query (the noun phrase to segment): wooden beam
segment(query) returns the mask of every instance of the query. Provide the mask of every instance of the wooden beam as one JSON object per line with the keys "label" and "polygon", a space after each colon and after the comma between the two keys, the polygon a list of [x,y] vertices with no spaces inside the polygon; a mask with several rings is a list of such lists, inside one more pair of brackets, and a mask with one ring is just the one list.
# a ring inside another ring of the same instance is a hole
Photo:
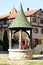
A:
{"label": "wooden beam", "polygon": [[19,49],[21,49],[22,37],[22,33],[21,35],[22,31],[20,29],[19,34]]}
{"label": "wooden beam", "polygon": [[30,45],[32,49],[31,43],[32,45],[32,28],[30,31]]}
{"label": "wooden beam", "polygon": [[11,49],[11,31],[9,29],[9,49]]}
{"label": "wooden beam", "polygon": [[24,30],[21,30],[25,32],[26,32],[29,38],[30,38],[30,36],[28,32]]}

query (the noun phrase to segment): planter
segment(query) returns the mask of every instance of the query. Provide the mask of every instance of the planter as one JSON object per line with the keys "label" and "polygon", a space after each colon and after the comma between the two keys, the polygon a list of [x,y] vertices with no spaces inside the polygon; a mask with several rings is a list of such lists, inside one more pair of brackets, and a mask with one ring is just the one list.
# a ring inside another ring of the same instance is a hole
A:
{"label": "planter", "polygon": [[34,50],[25,50],[13,49],[9,49],[9,59],[14,60],[27,60],[25,59],[29,60],[32,59],[33,51]]}

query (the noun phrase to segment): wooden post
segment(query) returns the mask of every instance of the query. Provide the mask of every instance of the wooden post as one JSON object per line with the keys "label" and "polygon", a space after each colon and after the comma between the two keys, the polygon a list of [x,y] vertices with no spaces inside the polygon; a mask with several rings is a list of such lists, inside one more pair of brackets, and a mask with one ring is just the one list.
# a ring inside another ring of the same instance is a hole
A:
{"label": "wooden post", "polygon": [[22,32],[20,29],[19,34],[19,49],[21,49],[21,48],[22,38],[21,40],[22,36],[21,34]]}
{"label": "wooden post", "polygon": [[9,49],[11,49],[11,31],[9,29]]}
{"label": "wooden post", "polygon": [[[32,28],[30,31],[30,46],[32,43]],[[32,49],[32,46],[31,47]]]}

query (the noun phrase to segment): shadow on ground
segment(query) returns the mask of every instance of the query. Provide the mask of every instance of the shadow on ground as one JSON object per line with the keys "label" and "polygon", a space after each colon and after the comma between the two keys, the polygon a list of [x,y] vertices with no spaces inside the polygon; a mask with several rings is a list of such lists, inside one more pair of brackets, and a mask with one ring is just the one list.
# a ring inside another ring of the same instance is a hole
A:
{"label": "shadow on ground", "polygon": [[8,54],[10,52],[6,51],[0,51],[0,54]]}

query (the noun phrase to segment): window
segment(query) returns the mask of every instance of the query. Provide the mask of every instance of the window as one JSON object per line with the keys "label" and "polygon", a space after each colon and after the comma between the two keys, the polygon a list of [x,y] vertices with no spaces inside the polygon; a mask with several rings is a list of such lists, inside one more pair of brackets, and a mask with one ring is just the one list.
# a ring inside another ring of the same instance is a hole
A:
{"label": "window", "polygon": [[39,39],[35,39],[35,43],[37,44],[41,44],[41,40]]}
{"label": "window", "polygon": [[41,18],[40,23],[43,24],[43,19],[42,20]]}
{"label": "window", "polygon": [[41,33],[43,34],[43,29],[41,29]]}
{"label": "window", "polygon": [[8,21],[4,20],[3,24],[7,24],[7,22]]}
{"label": "window", "polygon": [[38,33],[38,29],[36,28],[35,28],[32,30],[36,33]]}
{"label": "window", "polygon": [[35,43],[38,44],[38,39],[35,39]]}
{"label": "window", "polygon": [[33,20],[31,21],[36,22],[36,18],[35,17],[31,19]]}

